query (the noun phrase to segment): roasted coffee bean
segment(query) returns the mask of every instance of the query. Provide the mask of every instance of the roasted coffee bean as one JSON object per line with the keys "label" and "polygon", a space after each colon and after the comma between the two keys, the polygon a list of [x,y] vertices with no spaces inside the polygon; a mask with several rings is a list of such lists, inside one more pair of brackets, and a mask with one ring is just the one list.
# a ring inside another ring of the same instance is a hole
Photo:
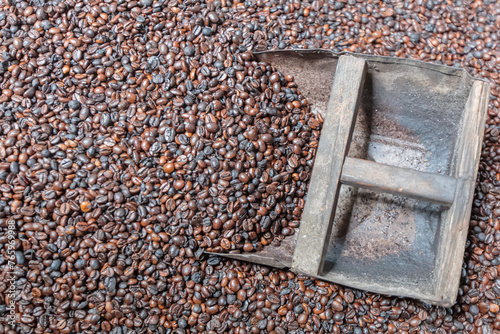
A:
{"label": "roasted coffee bean", "polygon": [[[76,100],[72,100],[68,102],[68,107],[74,109],[80,109],[81,105],[82,104],[78,101]],[[74,52],[79,52],[80,54],[80,58],[81,56],[81,51],[77,49],[78,50]]]}

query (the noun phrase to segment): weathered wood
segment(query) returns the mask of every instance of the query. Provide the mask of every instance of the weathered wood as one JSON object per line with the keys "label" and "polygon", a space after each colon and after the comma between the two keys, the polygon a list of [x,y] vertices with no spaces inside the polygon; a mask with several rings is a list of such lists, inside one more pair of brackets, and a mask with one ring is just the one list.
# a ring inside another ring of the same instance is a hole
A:
{"label": "weathered wood", "polygon": [[484,127],[490,95],[490,87],[488,83],[480,81],[474,81],[465,108],[461,132],[463,133],[457,145],[457,164],[455,170],[458,181],[454,202],[449,211],[448,221],[453,222],[443,227],[441,244],[437,259],[437,280],[439,284],[436,288],[435,294],[443,299],[441,305],[450,306],[455,303],[463,260],[461,256],[455,255],[464,253],[467,233],[463,232],[468,228],[475,184],[475,179],[477,174],[482,142],[480,139],[483,138],[485,127]]}
{"label": "weathered wood", "polygon": [[423,172],[407,168],[396,167],[365,160],[348,157],[346,157],[342,171],[341,180],[343,184],[357,186],[377,191],[436,203],[449,206],[453,203],[455,194],[456,182],[455,178],[450,176],[433,173]]}
{"label": "weathered wood", "polygon": [[305,207],[302,216],[301,223],[294,253],[292,265],[295,270],[312,275],[322,275],[325,256],[329,240],[340,188],[340,179],[345,157],[348,151],[365,77],[366,67],[364,60],[350,56],[341,56],[338,62],[334,81],[319,143],[314,166],[312,173]]}

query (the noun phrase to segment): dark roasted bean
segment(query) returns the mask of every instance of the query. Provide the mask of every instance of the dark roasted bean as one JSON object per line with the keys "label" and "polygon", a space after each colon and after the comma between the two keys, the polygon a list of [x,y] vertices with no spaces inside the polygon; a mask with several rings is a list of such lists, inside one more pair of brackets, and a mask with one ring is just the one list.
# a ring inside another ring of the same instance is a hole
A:
{"label": "dark roasted bean", "polygon": [[[246,333],[454,333],[488,333],[500,330],[499,225],[499,124],[499,7],[497,1],[447,2],[432,0],[373,3],[368,1],[208,1],[33,1],[0,1],[0,87],[0,271],[16,274],[16,324],[0,323],[1,333]],[[488,117],[457,304],[450,308],[435,307],[412,300],[384,296],[349,289],[280,270],[210,257],[203,251],[250,252],[274,244],[298,228],[323,119],[311,113],[309,105],[292,76],[254,58],[250,52],[284,48],[323,49],[416,59],[466,68],[472,75],[491,81]],[[14,270],[7,270],[8,223],[15,224]],[[0,314],[7,316],[9,280],[0,281]]]}

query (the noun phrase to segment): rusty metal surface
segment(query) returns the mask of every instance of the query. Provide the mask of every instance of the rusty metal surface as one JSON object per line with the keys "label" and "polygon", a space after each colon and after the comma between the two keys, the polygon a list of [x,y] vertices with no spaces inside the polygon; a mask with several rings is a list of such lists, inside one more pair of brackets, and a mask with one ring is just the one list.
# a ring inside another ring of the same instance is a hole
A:
{"label": "rusty metal surface", "polygon": [[[355,127],[352,142],[348,156],[369,160],[394,166],[447,175],[455,177],[457,153],[456,147],[462,126],[464,110],[474,79],[463,70],[411,60],[374,56],[360,56],[368,62],[368,70],[362,101]],[[448,218],[448,209],[439,205],[342,185],[327,257],[326,272],[320,278],[358,288],[388,294],[415,297],[437,304],[447,305],[455,296],[438,296],[436,279],[443,276],[436,272],[437,255],[448,245],[442,244],[442,235],[452,222]],[[338,55],[328,51],[265,51],[258,54],[259,59],[267,61],[284,73],[294,75],[299,88],[311,105],[312,110],[323,114],[326,110]],[[296,235],[284,239],[279,247],[267,246],[262,251],[249,254],[230,254],[238,259],[277,267],[290,267]],[[464,254],[455,254],[461,259]]]}

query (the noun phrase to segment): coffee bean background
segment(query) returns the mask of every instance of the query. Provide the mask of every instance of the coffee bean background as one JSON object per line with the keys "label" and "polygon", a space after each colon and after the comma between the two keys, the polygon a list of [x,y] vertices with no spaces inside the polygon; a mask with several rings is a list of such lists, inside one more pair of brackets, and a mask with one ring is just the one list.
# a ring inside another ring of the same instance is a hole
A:
{"label": "coffee bean background", "polygon": [[[494,333],[500,330],[500,280],[498,276],[500,247],[500,188],[498,94],[500,6],[493,1],[407,1],[389,2],[361,1],[244,1],[216,0],[211,2],[146,0],[136,1],[4,1],[0,1],[0,269],[0,333],[13,333]],[[309,106],[292,77],[252,58],[252,51],[287,48],[318,48],[416,59],[463,68],[491,82],[491,98],[458,300],[452,308],[435,307],[417,301],[362,292],[287,272],[206,256],[203,250],[249,252],[277,242],[298,227],[323,120],[309,112]],[[15,260],[17,325],[14,329],[5,323],[7,297],[7,233],[9,221],[16,224]]]}

